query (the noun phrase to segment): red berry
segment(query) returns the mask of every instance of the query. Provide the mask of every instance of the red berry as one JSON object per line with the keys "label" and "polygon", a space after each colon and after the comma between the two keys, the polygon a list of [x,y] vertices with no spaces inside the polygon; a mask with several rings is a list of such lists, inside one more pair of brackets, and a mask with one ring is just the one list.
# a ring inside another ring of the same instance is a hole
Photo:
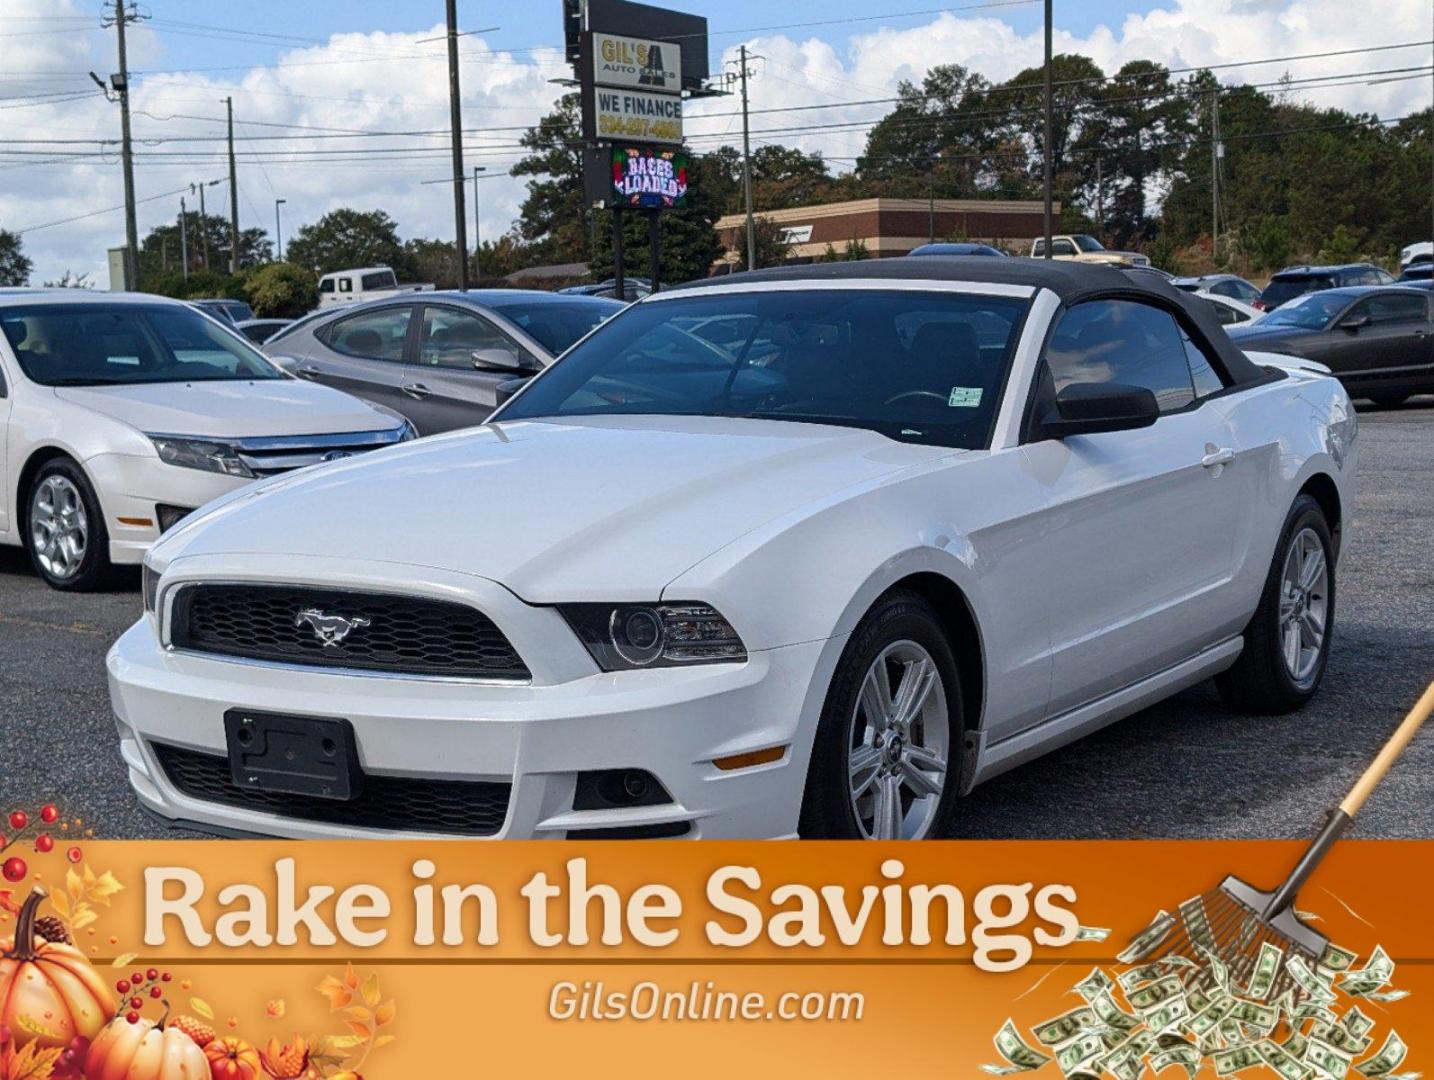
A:
{"label": "red berry", "polygon": [[28,815],[22,810],[15,810],[9,814],[9,821],[11,828],[17,831],[25,828],[29,822]]}
{"label": "red berry", "polygon": [[80,847],[76,846],[72,846],[67,850],[66,855],[67,859],[72,863],[79,863],[83,857]]}
{"label": "red berry", "polygon": [[53,823],[58,820],[59,815],[57,807],[53,804],[47,804],[41,808],[40,816],[42,821],[48,824]]}
{"label": "red berry", "polygon": [[146,973],[146,979],[149,981],[153,981],[158,979],[159,973],[156,968],[149,968]]}
{"label": "red berry", "polygon": [[124,995],[128,993],[130,989],[130,984],[128,980],[124,979],[120,979],[116,984],[116,989],[119,994]]}
{"label": "red berry", "polygon": [[14,883],[19,882],[25,878],[28,872],[28,865],[21,857],[11,857],[4,862],[0,870],[6,880]]}
{"label": "red berry", "polygon": [[48,853],[54,848],[54,841],[52,837],[47,834],[40,834],[35,841],[35,850],[40,853]]}
{"label": "red berry", "polygon": [[131,1024],[137,1024],[140,1018],[139,1012],[131,1011],[126,1014],[126,1021]]}
{"label": "red berry", "polygon": [[136,996],[131,998],[129,1004],[132,1009],[139,1009],[143,1007],[144,1001],[142,997]]}
{"label": "red berry", "polygon": [[143,982],[143,974],[140,972],[136,972],[131,975],[130,980],[133,985],[137,987]]}
{"label": "red berry", "polygon": [[170,982],[172,979],[172,974],[169,972],[164,972],[161,977],[161,982]]}
{"label": "red berry", "polygon": [[150,994],[151,998],[158,999],[162,996],[162,988],[158,986],[151,987]]}

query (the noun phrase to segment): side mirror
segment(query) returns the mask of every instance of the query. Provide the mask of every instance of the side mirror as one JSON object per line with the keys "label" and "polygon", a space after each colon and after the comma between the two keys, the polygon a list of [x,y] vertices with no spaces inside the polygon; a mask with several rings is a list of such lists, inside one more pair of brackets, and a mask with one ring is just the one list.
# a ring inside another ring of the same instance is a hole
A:
{"label": "side mirror", "polygon": [[506,379],[495,386],[495,407],[503,405],[517,393],[529,380],[529,376]]}
{"label": "side mirror", "polygon": [[1355,332],[1369,325],[1371,321],[1369,315],[1364,314],[1350,316],[1342,320],[1339,323],[1340,328],[1350,332]]}
{"label": "side mirror", "polygon": [[523,370],[524,366],[520,357],[517,353],[504,348],[482,348],[473,350],[470,355],[475,369],[484,370],[509,370],[514,371]]}
{"label": "side mirror", "polygon": [[1069,385],[1058,393],[1054,409],[1041,423],[1046,435],[1060,439],[1072,436],[1136,429],[1152,426],[1159,417],[1159,407],[1153,392],[1146,388],[1116,383],[1080,383]]}

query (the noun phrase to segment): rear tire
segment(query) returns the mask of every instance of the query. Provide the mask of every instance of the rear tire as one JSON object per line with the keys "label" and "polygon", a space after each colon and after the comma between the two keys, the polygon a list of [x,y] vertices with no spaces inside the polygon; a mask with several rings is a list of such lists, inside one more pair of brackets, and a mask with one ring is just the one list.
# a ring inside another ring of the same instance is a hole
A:
{"label": "rear tire", "polygon": [[102,587],[110,579],[112,568],[108,555],[109,539],[99,503],[83,470],[69,458],[58,457],[41,466],[27,495],[23,537],[31,562],[37,573],[50,587],[63,591],[89,591]]}
{"label": "rear tire", "polygon": [[936,612],[925,598],[913,592],[898,589],[882,597],[861,621],[844,648],[826,698],[815,738],[799,825],[801,837],[825,839],[924,839],[948,836],[957,798],[963,720],[959,679],[955,659]]}
{"label": "rear tire", "polygon": [[1291,712],[1303,706],[1315,695],[1326,669],[1334,628],[1335,602],[1335,575],[1331,534],[1322,509],[1314,498],[1303,493],[1295,501],[1286,520],[1257,610],[1244,633],[1244,647],[1234,666],[1216,677],[1216,685],[1226,705],[1237,712],[1270,715]]}

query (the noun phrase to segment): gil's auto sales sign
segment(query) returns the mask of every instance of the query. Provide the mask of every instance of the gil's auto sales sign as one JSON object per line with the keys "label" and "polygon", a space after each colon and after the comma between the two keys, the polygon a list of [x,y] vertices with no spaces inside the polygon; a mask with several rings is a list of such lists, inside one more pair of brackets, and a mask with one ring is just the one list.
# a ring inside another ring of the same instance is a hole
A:
{"label": "gil's auto sales sign", "polygon": [[579,68],[582,74],[584,138],[621,143],[632,142],[681,145],[683,138],[681,83],[681,51],[678,45],[593,31],[584,36],[584,55]]}
{"label": "gil's auto sales sign", "polygon": [[595,32],[592,36],[591,57],[592,81],[598,85],[681,94],[681,49],[678,45]]}

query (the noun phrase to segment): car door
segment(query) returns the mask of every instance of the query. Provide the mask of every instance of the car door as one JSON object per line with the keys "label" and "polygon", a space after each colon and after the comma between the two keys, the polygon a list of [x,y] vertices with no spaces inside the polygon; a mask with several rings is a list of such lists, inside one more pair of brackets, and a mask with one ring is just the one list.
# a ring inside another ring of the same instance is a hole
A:
{"label": "car door", "polygon": [[[1045,598],[1052,634],[1052,715],[1063,713],[1168,668],[1210,646],[1239,613],[1233,587],[1239,519],[1254,495],[1252,470],[1240,468],[1230,427],[1203,399],[1225,388],[1221,378],[1170,311],[1136,299],[1090,300],[1067,309],[1053,331],[1041,363],[1025,455],[1048,496],[1041,539],[1051,572]],[[1155,394],[1162,416],[1147,428],[1057,439],[1043,437],[1038,424],[1063,386],[1094,381],[1145,386]]]}
{"label": "car door", "polygon": [[1328,332],[1331,342],[1329,353],[1334,362],[1325,361],[1352,390],[1381,383],[1400,382],[1429,375],[1434,368],[1434,338],[1430,337],[1429,298],[1412,290],[1399,289],[1368,296],[1355,304],[1336,320]]}
{"label": "car door", "polygon": [[361,310],[337,319],[313,331],[317,345],[298,361],[295,372],[299,377],[327,385],[408,415],[406,407],[415,403],[401,391],[415,304],[390,304]]}
{"label": "car door", "polygon": [[6,378],[4,362],[0,362],[0,534],[10,529],[8,504],[10,500],[5,481],[8,477],[7,468],[7,446],[9,439],[9,418],[12,406],[11,390]]}
{"label": "car door", "polygon": [[481,424],[497,406],[497,386],[539,366],[526,349],[491,321],[477,312],[454,305],[424,304],[416,330],[416,346],[412,363],[405,368],[400,390],[409,398],[404,410],[423,435]]}

